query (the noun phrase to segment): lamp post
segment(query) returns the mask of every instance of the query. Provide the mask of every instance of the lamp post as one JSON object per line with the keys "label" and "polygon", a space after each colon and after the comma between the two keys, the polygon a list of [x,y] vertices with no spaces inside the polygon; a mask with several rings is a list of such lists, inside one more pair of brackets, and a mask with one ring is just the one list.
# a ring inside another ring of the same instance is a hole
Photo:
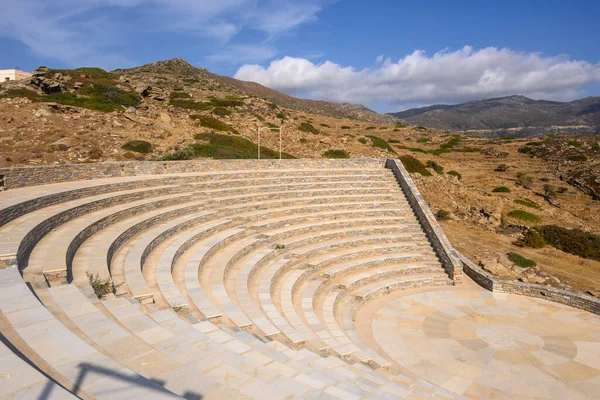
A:
{"label": "lamp post", "polygon": [[257,126],[258,144],[257,148],[258,158],[260,161],[260,157],[261,139],[261,133],[262,129],[270,129],[267,127],[262,127],[258,125]]}
{"label": "lamp post", "polygon": [[282,157],[282,139],[283,121],[285,120],[281,119],[281,121],[279,131],[279,158],[281,161]]}

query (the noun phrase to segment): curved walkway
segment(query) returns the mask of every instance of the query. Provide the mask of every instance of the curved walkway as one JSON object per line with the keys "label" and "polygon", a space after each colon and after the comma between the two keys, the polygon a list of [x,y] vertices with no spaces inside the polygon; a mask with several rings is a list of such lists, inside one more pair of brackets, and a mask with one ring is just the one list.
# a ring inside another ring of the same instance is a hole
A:
{"label": "curved walkway", "polygon": [[517,399],[587,399],[600,397],[600,316],[552,302],[515,295],[492,293],[482,289],[471,281],[464,286],[435,291],[405,293],[381,306],[372,317],[371,330],[376,343],[394,361],[417,375],[455,393],[478,399]]}

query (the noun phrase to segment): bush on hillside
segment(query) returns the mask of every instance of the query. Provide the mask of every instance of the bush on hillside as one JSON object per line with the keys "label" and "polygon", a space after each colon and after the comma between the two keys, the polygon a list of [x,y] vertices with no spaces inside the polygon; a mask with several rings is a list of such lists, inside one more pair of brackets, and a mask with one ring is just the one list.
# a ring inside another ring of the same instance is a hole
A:
{"label": "bush on hillside", "polygon": [[435,216],[437,220],[443,221],[451,219],[450,218],[450,212],[444,209],[439,209],[441,210],[438,210]]}
{"label": "bush on hillside", "polygon": [[553,225],[548,225],[535,228],[536,230],[544,239],[548,244],[562,251],[584,258],[592,259],[600,261],[600,235],[591,233],[578,229],[569,229]]}
{"label": "bush on hillside", "polygon": [[538,216],[534,214],[521,210],[513,210],[506,214],[510,217],[523,221],[527,222],[538,223],[542,222],[542,219]]}
{"label": "bush on hillside", "polygon": [[448,175],[455,176],[460,180],[462,179],[462,175],[457,171],[453,170],[451,170],[447,172]]}
{"label": "bush on hillside", "polygon": [[523,172],[519,172],[516,176],[516,180],[517,184],[526,188],[530,188],[533,182],[533,178],[529,175],[528,174]]}
{"label": "bush on hillside", "polygon": [[584,155],[570,155],[572,156],[568,156],[567,158],[569,161],[580,162],[584,162],[588,160],[588,158]]}
{"label": "bush on hillside", "polygon": [[518,204],[527,207],[539,210],[542,210],[542,207],[541,207],[537,204],[528,200],[517,199],[513,201],[515,202],[513,203]]}
{"label": "bush on hillside", "polygon": [[427,167],[433,169],[437,174],[442,175],[444,172],[444,167],[432,160],[428,160],[426,164]]}
{"label": "bush on hillside", "polygon": [[509,259],[513,262],[520,267],[525,268],[534,267],[537,265],[535,261],[532,260],[513,252],[511,252],[507,254]]}
{"label": "bush on hillside", "polygon": [[307,122],[302,122],[298,128],[300,131],[313,134],[320,134],[320,131],[315,128],[314,127],[313,125]]}
{"label": "bush on hillside", "polygon": [[200,126],[219,131],[230,131],[233,129],[229,125],[215,118],[205,115],[190,115],[190,118],[199,122]]}
{"label": "bush on hillside", "polygon": [[228,110],[227,108],[221,107],[215,107],[212,111],[213,114],[219,116],[228,116],[232,114],[232,111]]}
{"label": "bush on hillside", "polygon": [[322,154],[322,157],[326,158],[339,159],[345,158],[349,158],[349,155],[345,150],[341,149],[329,149]]}
{"label": "bush on hillside", "polygon": [[431,142],[431,139],[428,137],[422,137],[417,140],[418,143],[427,143]]}
{"label": "bush on hillside", "polygon": [[403,165],[409,173],[418,173],[424,176],[432,176],[431,172],[430,172],[422,162],[415,158],[409,155],[399,157]]}
{"label": "bush on hillside", "polygon": [[394,154],[397,154],[393,148],[391,147],[387,141],[383,139],[376,136],[366,135],[370,140],[371,138],[372,146],[384,149]]}
{"label": "bush on hillside", "polygon": [[508,166],[505,164],[500,164],[493,170],[496,172],[506,172],[508,170]]}
{"label": "bush on hillside", "polygon": [[493,193],[510,193],[511,191],[508,187],[504,186],[499,186],[501,187],[497,187],[492,190]]}
{"label": "bush on hillside", "polygon": [[544,248],[548,244],[542,235],[539,234],[539,232],[533,229],[529,229],[523,233],[523,237],[521,239],[517,240],[515,244],[522,247],[540,248]]}
{"label": "bush on hillside", "polygon": [[149,153],[152,151],[152,147],[151,143],[143,140],[134,140],[126,143],[121,147],[122,149],[134,152],[145,154]]}

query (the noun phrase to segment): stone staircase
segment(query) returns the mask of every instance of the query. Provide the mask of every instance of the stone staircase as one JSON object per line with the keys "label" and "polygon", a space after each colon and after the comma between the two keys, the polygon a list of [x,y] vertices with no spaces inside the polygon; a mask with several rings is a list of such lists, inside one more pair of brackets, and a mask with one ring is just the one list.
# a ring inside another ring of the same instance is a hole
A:
{"label": "stone staircase", "polygon": [[[125,176],[11,189],[0,194],[0,257],[5,268],[0,270],[0,329],[4,339],[0,351],[0,398],[34,398],[44,392],[47,398],[130,398],[134,397],[203,399],[222,398],[342,398],[459,398],[401,368],[362,341],[354,327],[357,310],[371,300],[392,291],[454,284],[392,171],[378,159],[359,165],[333,161],[328,168],[308,164],[303,168],[290,168],[284,162],[271,170],[213,170],[175,174]],[[89,283],[88,273],[113,280],[117,292],[100,301]]]}

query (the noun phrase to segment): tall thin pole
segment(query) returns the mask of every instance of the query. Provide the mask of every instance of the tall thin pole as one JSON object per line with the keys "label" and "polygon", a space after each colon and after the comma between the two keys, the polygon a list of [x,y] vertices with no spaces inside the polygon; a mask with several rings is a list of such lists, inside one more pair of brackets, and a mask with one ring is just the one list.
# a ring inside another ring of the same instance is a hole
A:
{"label": "tall thin pole", "polygon": [[258,146],[257,150],[258,154],[258,160],[260,160],[260,149],[261,135],[260,137],[261,131],[261,127],[257,125],[258,141]]}
{"label": "tall thin pole", "polygon": [[283,123],[280,127],[279,132],[279,158],[281,161],[282,157],[282,135]]}

